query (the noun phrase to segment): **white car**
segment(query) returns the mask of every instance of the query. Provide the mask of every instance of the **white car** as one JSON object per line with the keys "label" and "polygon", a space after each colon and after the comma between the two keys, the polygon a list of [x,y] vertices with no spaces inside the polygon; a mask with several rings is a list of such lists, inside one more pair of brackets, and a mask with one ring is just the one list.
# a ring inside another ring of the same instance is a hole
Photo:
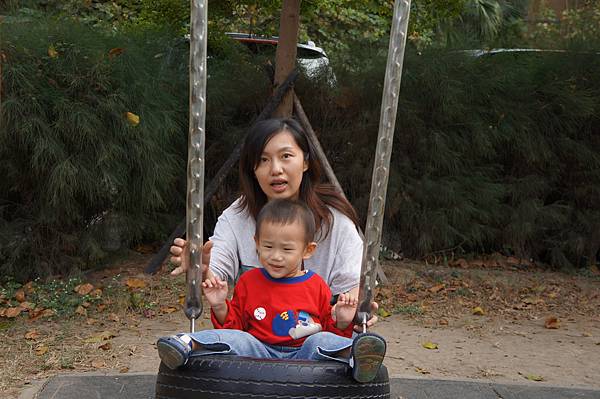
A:
{"label": "white car", "polygon": [[[301,43],[297,43],[297,59],[298,63],[306,72],[309,77],[316,77],[323,73],[327,73],[327,81],[331,84],[335,84],[335,77],[329,64],[329,60],[325,52],[322,48],[316,46],[314,42],[309,41],[305,44]],[[225,33],[229,37],[243,44],[254,54],[262,55],[274,58],[276,49],[278,42],[278,37],[265,37],[242,33],[231,33]]]}

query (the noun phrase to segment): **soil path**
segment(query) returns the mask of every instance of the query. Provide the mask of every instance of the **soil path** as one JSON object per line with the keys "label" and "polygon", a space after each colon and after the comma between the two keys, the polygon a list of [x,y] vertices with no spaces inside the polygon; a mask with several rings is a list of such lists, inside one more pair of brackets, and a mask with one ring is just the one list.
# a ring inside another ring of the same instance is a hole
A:
{"label": "soil path", "polygon": [[[387,338],[388,350],[385,362],[391,376],[409,376],[436,379],[476,379],[489,381],[600,388],[600,276],[596,274],[579,275],[548,272],[540,269],[455,267],[432,266],[422,263],[393,262],[383,265],[391,284],[379,288],[376,299],[380,305],[381,321],[372,329]],[[189,325],[181,310],[181,295],[184,289],[183,279],[176,281],[165,272],[151,278],[140,273],[149,258],[143,256],[88,280],[95,286],[106,287],[109,281],[122,287],[115,298],[105,294],[106,310],[91,310],[86,314],[65,319],[55,318],[32,321],[22,318],[8,329],[0,332],[0,397],[17,398],[20,391],[40,380],[59,373],[88,372],[156,372],[159,364],[155,343],[159,337],[189,330]],[[210,328],[210,322],[206,317],[197,324],[197,329]],[[142,288],[130,289],[131,278],[138,282],[143,281]],[[33,329],[40,335],[35,340],[24,339]],[[132,311],[133,299],[138,307]],[[140,297],[147,306],[138,304]]]}

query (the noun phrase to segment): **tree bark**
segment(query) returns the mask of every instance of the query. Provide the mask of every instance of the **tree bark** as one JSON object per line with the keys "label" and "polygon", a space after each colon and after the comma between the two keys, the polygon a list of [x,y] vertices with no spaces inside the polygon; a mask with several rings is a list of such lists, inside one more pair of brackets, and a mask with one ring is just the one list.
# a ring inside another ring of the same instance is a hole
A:
{"label": "tree bark", "polygon": [[[276,61],[274,81],[275,86],[279,86],[291,72],[295,69],[296,63],[297,47],[299,24],[300,4],[300,0],[283,0],[282,9],[280,20],[279,38],[276,53]],[[280,104],[273,115],[279,117],[291,117],[293,106],[293,91],[289,91],[283,98]]]}

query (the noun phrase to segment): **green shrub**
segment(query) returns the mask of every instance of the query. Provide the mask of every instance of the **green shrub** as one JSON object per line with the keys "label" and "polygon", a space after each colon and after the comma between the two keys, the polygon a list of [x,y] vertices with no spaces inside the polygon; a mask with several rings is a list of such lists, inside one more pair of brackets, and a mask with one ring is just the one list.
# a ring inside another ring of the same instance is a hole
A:
{"label": "green shrub", "polygon": [[[389,183],[384,238],[385,246],[415,258],[435,252],[500,252],[543,261],[559,266],[584,264],[595,261],[600,241],[599,219],[600,145],[598,138],[600,91],[600,56],[592,52],[575,50],[566,53],[508,54],[476,58],[465,53],[431,50],[420,53],[408,48],[405,60]],[[339,86],[337,93],[327,93],[318,88],[309,88],[300,98],[323,99],[306,103],[307,111],[334,163],[340,182],[364,218],[367,207],[386,53],[382,43],[379,50],[358,48],[340,61],[334,60]]]}
{"label": "green shrub", "polygon": [[[28,22],[22,19],[18,22],[2,24],[3,85],[0,142],[0,193],[0,264],[3,273],[22,279],[37,275],[64,272],[73,267],[90,267],[102,260],[107,253],[141,240],[162,238],[177,224],[185,196],[185,165],[187,157],[188,67],[188,46],[185,40],[164,32],[145,31],[127,35],[103,33],[73,22],[36,19]],[[207,153],[220,158],[255,113],[264,97],[256,95],[260,92],[267,94],[267,79],[247,79],[248,75],[257,73],[256,66],[244,62],[244,54],[229,58],[239,64],[212,61],[209,87],[218,88],[209,92],[209,143],[219,143],[214,147],[207,147]],[[220,161],[207,164],[207,176],[220,166]],[[139,125],[126,117],[128,112],[139,116]],[[221,45],[221,53],[232,53],[231,49]]]}

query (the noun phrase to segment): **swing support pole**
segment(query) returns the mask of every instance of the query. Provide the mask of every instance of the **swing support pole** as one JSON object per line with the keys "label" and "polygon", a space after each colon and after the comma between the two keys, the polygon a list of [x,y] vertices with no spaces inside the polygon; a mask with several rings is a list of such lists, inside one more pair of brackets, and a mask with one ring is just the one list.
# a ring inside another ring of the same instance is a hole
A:
{"label": "swing support pole", "polygon": [[395,0],[383,92],[378,135],[367,218],[361,269],[359,303],[355,321],[363,326],[363,332],[366,332],[367,320],[371,319],[371,307],[373,300],[373,290],[376,284],[376,269],[380,248],[382,230],[393,140],[400,87],[410,8],[410,0]]}
{"label": "swing support pole", "polygon": [[206,104],[206,82],[207,74],[206,70],[207,36],[207,0],[191,0],[191,26],[189,68],[189,125],[188,148],[186,213],[186,229],[190,259],[190,266],[186,274],[186,296],[184,306],[184,313],[190,321],[190,331],[195,333],[195,321],[202,313],[203,308],[201,295],[202,269],[204,172],[205,128]]}

